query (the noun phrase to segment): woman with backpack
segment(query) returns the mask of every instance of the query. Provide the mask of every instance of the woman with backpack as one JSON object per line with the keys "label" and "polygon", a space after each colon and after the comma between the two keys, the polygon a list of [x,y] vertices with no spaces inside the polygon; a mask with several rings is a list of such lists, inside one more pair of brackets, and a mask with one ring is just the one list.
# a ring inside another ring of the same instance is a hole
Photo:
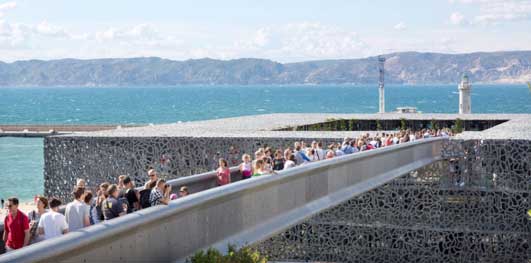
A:
{"label": "woman with backpack", "polygon": [[102,209],[102,205],[103,201],[107,198],[106,193],[108,188],[110,184],[107,182],[103,182],[105,183],[100,184],[99,189],[97,193],[97,196],[94,203],[91,204],[90,209],[90,220],[91,224],[96,224],[104,220],[103,210]]}
{"label": "woman with backpack", "polygon": [[37,208],[29,213],[28,212],[28,217],[30,221],[30,243],[36,243],[40,241],[44,240],[43,236],[39,236],[37,232],[38,225],[40,218],[43,214],[47,212],[48,204],[48,200],[46,197],[40,196],[36,196],[35,200]]}

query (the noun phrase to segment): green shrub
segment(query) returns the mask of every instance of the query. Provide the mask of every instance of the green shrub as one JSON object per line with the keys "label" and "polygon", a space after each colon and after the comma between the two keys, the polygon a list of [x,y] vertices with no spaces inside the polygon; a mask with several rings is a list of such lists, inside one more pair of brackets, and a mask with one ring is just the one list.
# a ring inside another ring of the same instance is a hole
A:
{"label": "green shrub", "polygon": [[239,250],[233,245],[228,245],[228,252],[225,256],[218,250],[213,248],[209,248],[206,252],[201,250],[196,253],[187,261],[193,263],[267,263],[267,258],[260,255],[260,253],[253,249],[249,247],[243,247]]}
{"label": "green shrub", "polygon": [[346,131],[347,129],[346,120],[342,119],[340,121],[340,130],[342,131]]}
{"label": "green shrub", "polygon": [[218,250],[211,248],[209,248],[206,252],[202,250],[197,252],[193,255],[189,261],[189,262],[196,263],[214,263],[221,262],[224,256]]}
{"label": "green shrub", "polygon": [[376,129],[379,130],[377,131],[382,130],[382,126],[380,120],[377,119],[376,122]]}
{"label": "green shrub", "polygon": [[452,130],[454,134],[455,133],[461,133],[464,129],[463,125],[463,121],[461,119],[457,118],[455,122],[455,124]]}
{"label": "green shrub", "polygon": [[406,130],[407,128],[406,119],[402,118],[400,120],[400,130]]}
{"label": "green shrub", "polygon": [[439,128],[438,122],[434,119],[432,119],[430,125],[432,130],[433,129],[438,130]]}
{"label": "green shrub", "polygon": [[357,120],[355,119],[351,119],[350,118],[349,123],[350,130],[355,131],[353,130],[357,130],[356,123],[357,125]]}

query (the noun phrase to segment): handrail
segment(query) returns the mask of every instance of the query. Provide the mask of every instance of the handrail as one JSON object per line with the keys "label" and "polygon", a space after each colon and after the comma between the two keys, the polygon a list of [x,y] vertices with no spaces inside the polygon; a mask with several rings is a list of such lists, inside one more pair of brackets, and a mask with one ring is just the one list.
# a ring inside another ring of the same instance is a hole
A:
{"label": "handrail", "polygon": [[[229,242],[239,243],[254,242],[270,236],[322,210],[347,200],[353,196],[376,187],[410,171],[440,159],[442,142],[448,138],[437,137],[338,157],[297,167],[279,172],[279,176],[263,176],[207,190],[173,201],[167,206],[157,206],[142,210],[43,242],[0,256],[0,262],[10,262],[107,260],[116,261],[169,260],[182,259],[196,250],[210,246],[222,246]],[[372,164],[379,164],[368,168]]]}
{"label": "handrail", "polygon": [[[194,189],[198,189],[197,184],[202,184],[210,180],[213,183],[210,185],[201,185],[199,189],[202,191],[210,188],[217,187],[217,172],[215,171],[211,171],[199,174],[177,178],[176,179],[168,180],[166,183],[172,186],[172,190],[179,190],[173,187],[178,186],[187,186],[191,194],[199,192],[201,191],[191,191]],[[240,174],[238,165],[230,168],[232,182],[235,182],[241,180]],[[143,187],[134,188],[139,191],[143,189]]]}
{"label": "handrail", "polygon": [[[172,179],[167,181],[167,184],[171,185],[174,193],[179,191],[178,187],[183,186],[187,186],[189,190],[190,194],[192,194],[215,187],[217,187],[217,171],[210,171],[204,173]],[[239,172],[239,166],[230,167],[232,182],[242,180]],[[0,255],[5,253],[4,242],[0,238]],[[3,233],[4,225],[3,221],[0,221],[0,237]],[[61,205],[59,212],[64,213],[66,205]],[[139,191],[145,188],[141,186],[134,189]]]}

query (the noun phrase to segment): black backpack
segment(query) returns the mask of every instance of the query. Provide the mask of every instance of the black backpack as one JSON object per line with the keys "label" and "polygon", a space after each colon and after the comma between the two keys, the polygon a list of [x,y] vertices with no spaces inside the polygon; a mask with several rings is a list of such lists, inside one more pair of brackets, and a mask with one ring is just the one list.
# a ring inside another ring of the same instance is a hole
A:
{"label": "black backpack", "polygon": [[140,200],[139,200],[141,208],[147,208],[151,206],[150,200],[150,196],[151,192],[152,189],[144,189],[139,192],[140,196]]}
{"label": "black backpack", "polygon": [[96,205],[96,210],[98,218],[100,222],[104,220],[103,207],[102,207],[104,202],[105,202],[106,199],[103,199],[102,201],[97,204]]}

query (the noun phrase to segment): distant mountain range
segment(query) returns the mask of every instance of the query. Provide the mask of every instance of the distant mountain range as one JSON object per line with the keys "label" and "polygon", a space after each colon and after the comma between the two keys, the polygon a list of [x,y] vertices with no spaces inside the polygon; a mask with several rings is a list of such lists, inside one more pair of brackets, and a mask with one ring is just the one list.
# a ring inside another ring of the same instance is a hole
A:
{"label": "distant mountain range", "polygon": [[[198,59],[182,61],[177,61],[153,57],[144,58],[108,59],[93,59],[89,60],[67,59],[45,61],[39,60],[18,61],[11,63],[0,62],[0,86],[135,86],[158,85],[209,84],[217,85],[230,84],[237,85],[260,84],[376,84],[378,79],[377,56],[359,59],[328,60],[288,63],[284,64],[269,60],[248,58],[231,60]],[[473,83],[523,83],[531,81],[531,51],[508,51],[506,52],[485,52],[465,54],[451,54],[408,52],[385,54],[386,83],[405,84],[456,84],[463,74],[467,74]]]}

